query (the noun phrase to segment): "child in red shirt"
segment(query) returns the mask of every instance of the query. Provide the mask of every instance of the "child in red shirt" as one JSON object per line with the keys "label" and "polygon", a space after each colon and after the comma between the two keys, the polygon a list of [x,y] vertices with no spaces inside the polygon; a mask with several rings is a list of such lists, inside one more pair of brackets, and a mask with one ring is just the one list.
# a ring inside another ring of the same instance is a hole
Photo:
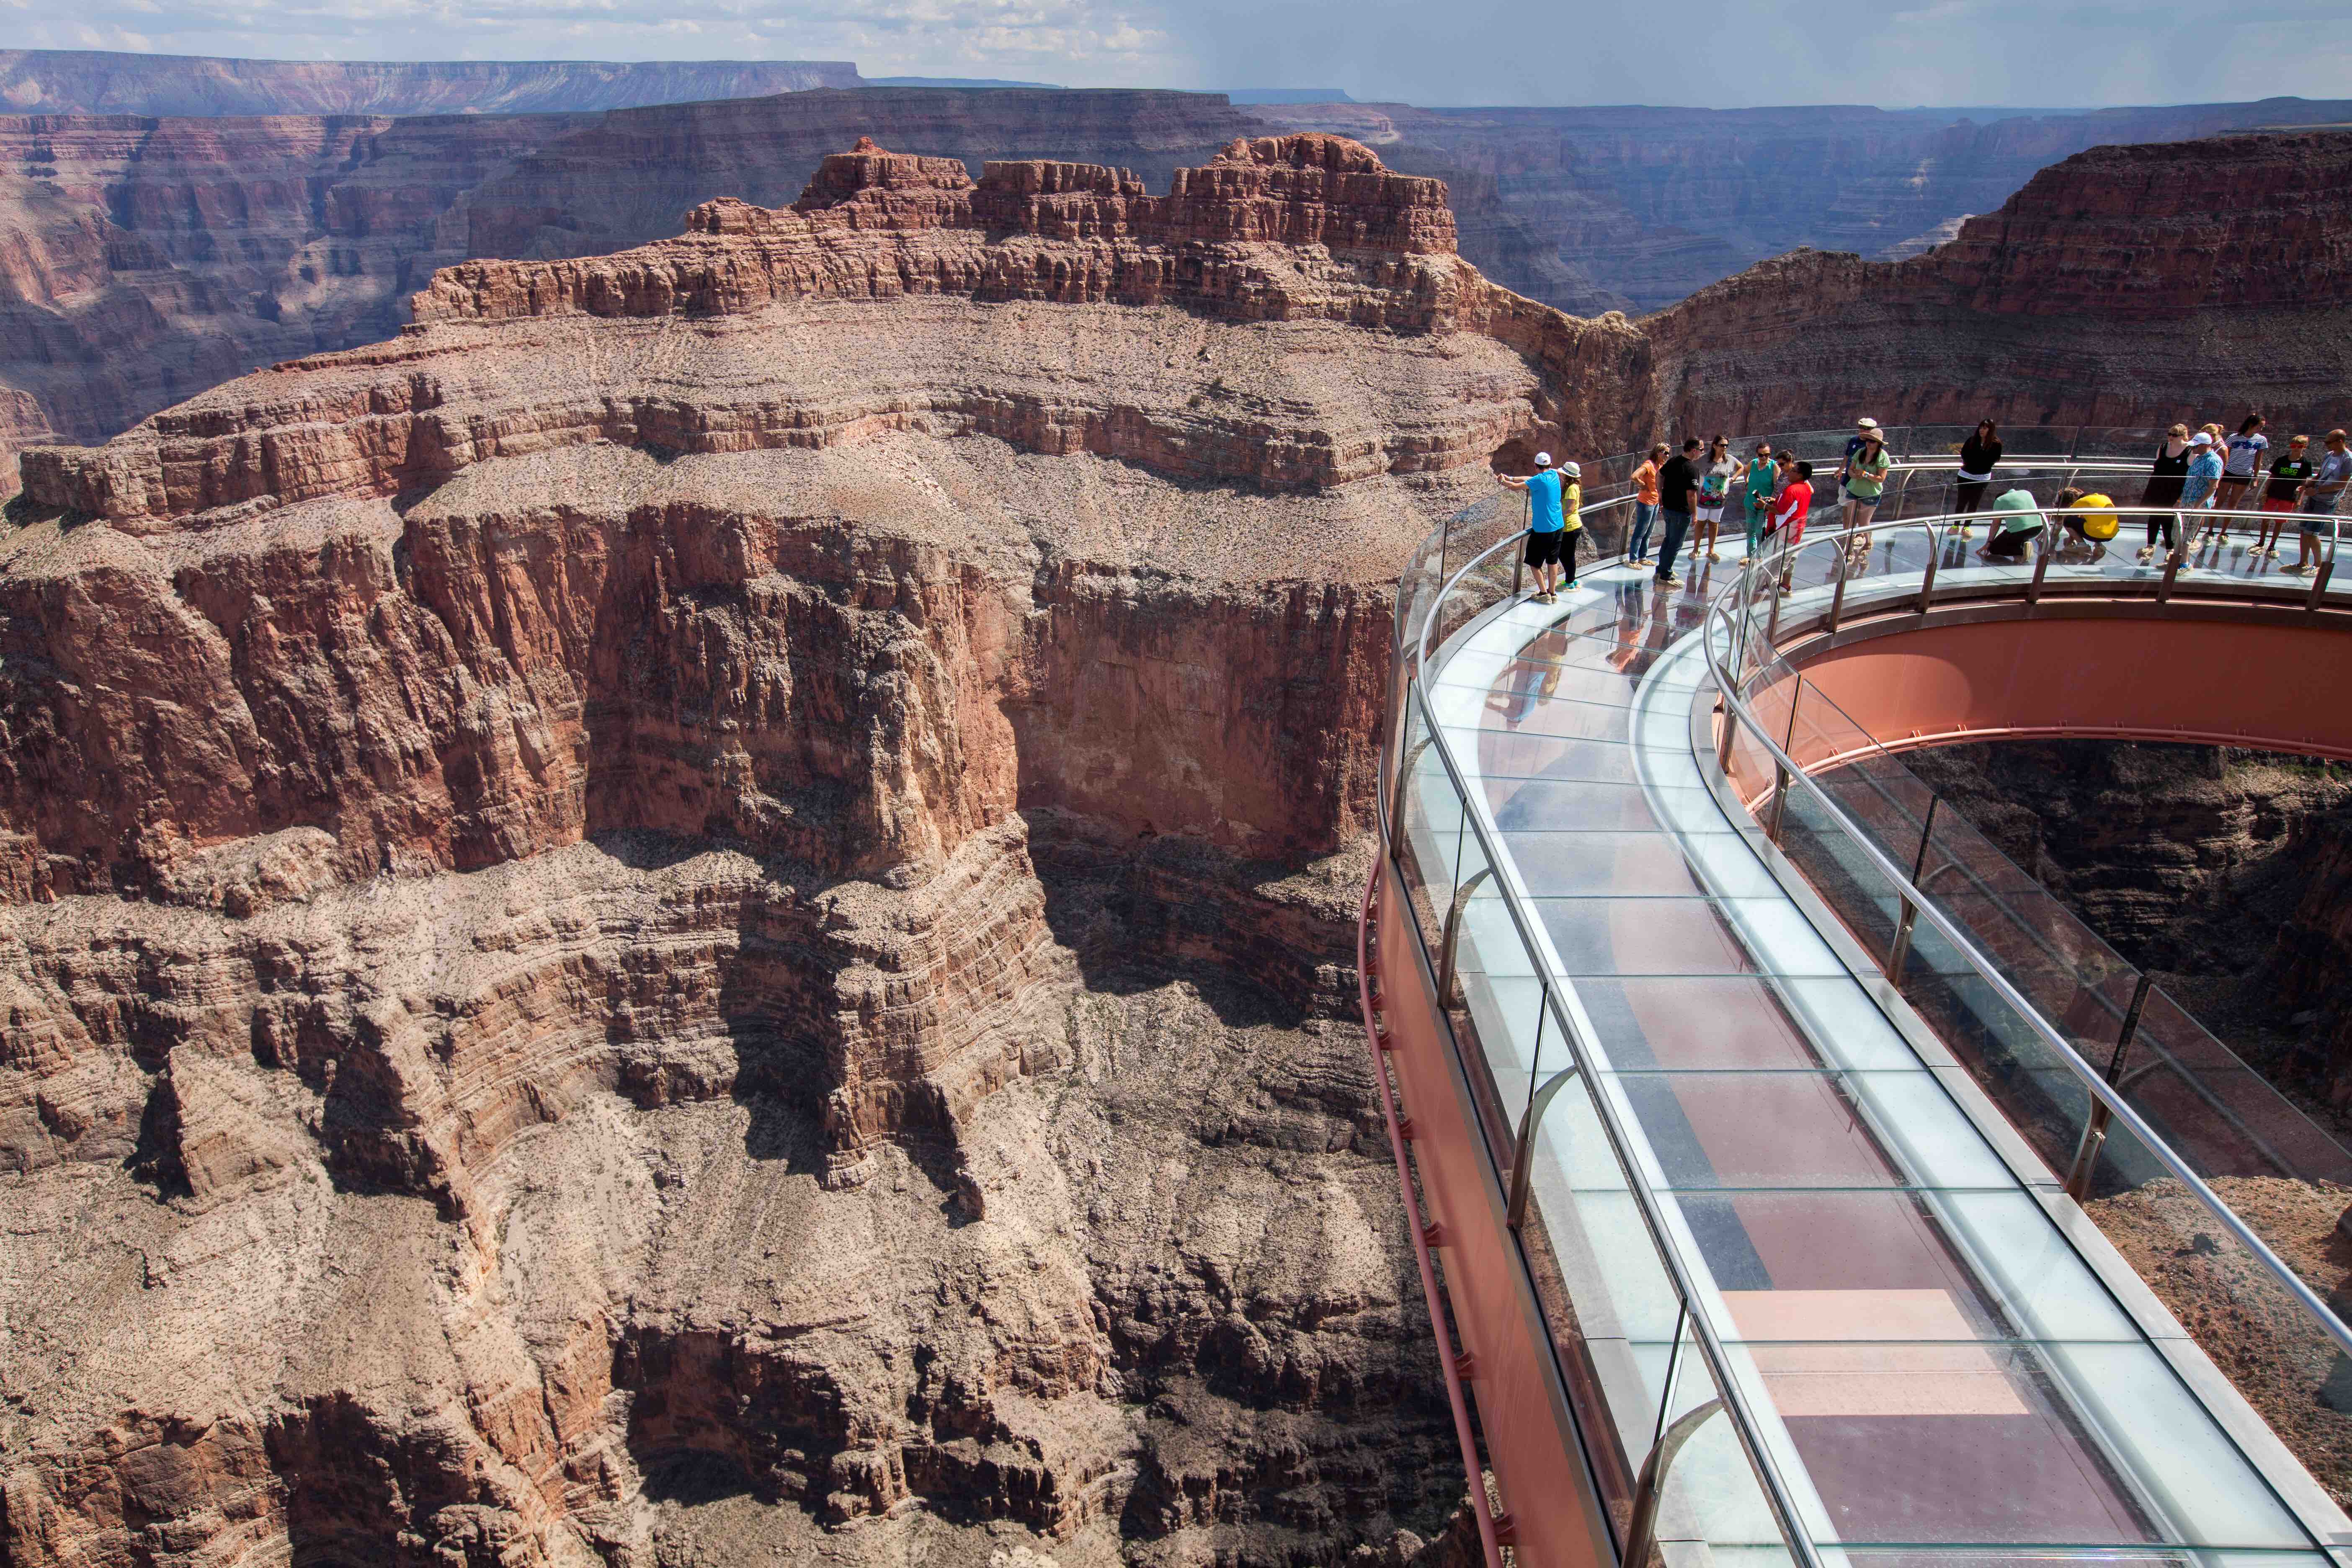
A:
{"label": "child in red shirt", "polygon": [[1784,454],[1782,461],[1785,483],[1772,512],[1771,531],[1778,536],[1785,557],[1780,586],[1785,591],[1790,585],[1793,552],[1801,541],[1812,498],[1812,465],[1803,461],[1790,463]]}

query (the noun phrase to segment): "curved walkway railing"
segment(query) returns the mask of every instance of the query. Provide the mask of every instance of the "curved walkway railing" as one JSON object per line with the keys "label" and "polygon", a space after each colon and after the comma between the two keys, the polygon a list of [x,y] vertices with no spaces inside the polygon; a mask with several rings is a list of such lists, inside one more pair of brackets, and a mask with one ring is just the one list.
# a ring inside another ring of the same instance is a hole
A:
{"label": "curved walkway railing", "polygon": [[[1622,1076],[1613,1068],[1574,986],[1555,984],[1551,945],[1508,847],[1500,842],[1430,691],[1447,683],[1449,654],[1510,605],[1520,525],[1517,498],[1471,509],[1432,535],[1401,581],[1390,748],[1382,759],[1385,853],[1402,876],[1459,1045],[1466,1034],[1491,1110],[1487,1133],[1534,1294],[1548,1302],[1572,1298],[1566,1281],[1581,1265],[1528,1230],[1530,1133],[1565,1093],[1593,1136],[1586,1153],[1614,1168],[1581,1172],[1579,1189],[1620,1194],[1632,1228],[1614,1237],[1646,1252],[1656,1308],[1647,1334],[1588,1322],[1553,1341],[1562,1383],[1606,1406],[1601,1421],[1580,1434],[1622,1552],[1642,1551],[1659,1516],[1656,1467],[1630,1462],[1635,1453],[1657,1459],[1693,1441],[1693,1458],[1718,1492],[1710,1511],[1748,1516],[1801,1563],[1819,1562],[1822,1503],[1786,1465],[1790,1447],[1768,1404],[1759,1405],[1753,1357],[1727,1345],[1687,1214],[1659,1202],[1654,1151],[1630,1120]],[[2018,987],[1803,769],[1758,711],[1759,698],[1789,675],[1769,645],[1783,602],[1823,593],[1842,607],[1852,584],[1880,578],[1853,601],[1898,586],[1923,605],[1936,595],[1937,567],[1978,518],[1946,517],[1930,523],[1882,522],[1850,538],[1817,525],[1799,551],[1778,551],[1740,573],[1732,589],[1687,618],[1669,610],[1635,646],[1620,634],[1606,653],[1570,649],[1564,657],[1658,661],[1675,645],[1704,650],[1675,685],[1649,677],[1668,700],[1621,717],[1622,740],[1691,751],[1687,702],[1711,679],[1728,695],[1717,765],[1732,775],[1758,757],[1783,775],[1768,795],[1784,817],[1792,795],[1850,844],[1845,855],[1885,880],[1885,897],[1911,944],[1940,943],[1936,959],[2009,1009],[2097,1112],[2084,1118],[2085,1159],[2100,1156],[2090,1124],[2146,1152],[2329,1342],[2352,1352],[2345,1326]],[[2084,459],[2006,463],[2040,493],[2074,477],[2144,474],[2145,459]],[[1586,527],[1603,552],[1622,539],[1628,496],[1593,496],[1593,465],[1587,465]],[[1925,542],[1907,583],[1892,549],[1877,573],[1857,569],[1901,527]],[[1456,966],[1465,928],[1483,923],[1485,957],[1476,996],[1465,995]],[[1944,566],[1945,592],[1982,592],[1982,578],[2017,568]],[[1520,973],[1495,962],[1498,934],[1521,952]],[[1621,1251],[1607,1260],[1621,1286],[1643,1268]],[[1614,1339],[1621,1364],[1602,1367],[1595,1344]],[[2242,513],[2230,521],[2249,532],[2276,514]],[[2037,588],[2050,574],[2054,551],[2028,569]],[[2314,604],[2328,591],[2326,568],[2306,592]],[[1718,1410],[1713,1438],[1691,1435]],[[1668,786],[1626,779],[1654,798]],[[1621,754],[1591,767],[1626,767],[1631,750]],[[1809,556],[1826,568],[1809,581]]]}

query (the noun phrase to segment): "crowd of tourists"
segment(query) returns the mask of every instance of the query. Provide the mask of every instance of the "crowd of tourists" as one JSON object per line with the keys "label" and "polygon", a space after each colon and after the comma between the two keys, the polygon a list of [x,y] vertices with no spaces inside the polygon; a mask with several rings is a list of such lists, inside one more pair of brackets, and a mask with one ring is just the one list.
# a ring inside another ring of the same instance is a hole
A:
{"label": "crowd of tourists", "polygon": [[[2352,447],[2344,429],[2329,430],[2317,455],[2304,434],[2273,451],[2263,416],[2250,413],[2232,435],[2215,423],[2192,433],[2184,423],[2171,426],[2153,459],[2139,505],[2149,510],[2142,563],[2154,560],[2159,541],[2176,565],[2197,542],[2228,539],[2228,511],[2260,510],[2253,553],[2274,560],[2287,519],[2298,519],[2298,559],[2283,571],[2305,574],[2352,483]],[[1814,503],[1813,465],[1759,439],[1745,456],[1734,456],[1728,437],[1652,445],[1632,477],[1633,506],[1625,559],[1636,567],[1652,565],[1660,586],[1678,584],[1675,568],[1684,556],[1717,561],[1724,511],[1734,509],[1744,524],[1744,564],[1769,544],[1798,545]],[[1500,484],[1527,491],[1530,507],[1525,562],[1535,574],[1535,597],[1548,603],[1576,582],[1576,556],[1582,531],[1581,467],[1538,452],[1530,476],[1498,475]],[[2029,542],[2046,530],[2051,513],[2023,488],[2011,488],[1986,503],[2004,452],[1996,421],[1986,419],[1958,448],[1953,510],[1964,516],[1987,514],[1989,537],[1979,553],[1989,560],[2021,560]],[[1874,418],[1861,417],[1834,473],[1840,524],[1863,550],[1893,467],[1884,431]],[[2080,548],[2097,560],[2120,530],[2115,498],[2071,487],[2056,497],[2057,548]]]}

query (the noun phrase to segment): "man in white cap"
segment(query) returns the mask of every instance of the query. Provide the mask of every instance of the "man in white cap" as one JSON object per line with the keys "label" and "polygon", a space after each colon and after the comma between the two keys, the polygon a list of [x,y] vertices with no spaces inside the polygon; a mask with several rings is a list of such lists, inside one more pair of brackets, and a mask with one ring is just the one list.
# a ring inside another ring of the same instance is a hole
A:
{"label": "man in white cap", "polygon": [[1543,604],[1556,601],[1557,579],[1566,531],[1563,506],[1563,476],[1554,468],[1549,452],[1538,452],[1535,458],[1536,473],[1524,479],[1506,474],[1496,475],[1500,485],[1527,491],[1530,504],[1528,531],[1525,552],[1526,564],[1533,570],[1536,583],[1533,597]]}
{"label": "man in white cap", "polygon": [[1884,435],[1878,422],[1871,416],[1860,416],[1855,422],[1854,434],[1850,437],[1845,446],[1844,454],[1845,462],[1850,464],[1855,454],[1871,437],[1877,436],[1883,442]]}

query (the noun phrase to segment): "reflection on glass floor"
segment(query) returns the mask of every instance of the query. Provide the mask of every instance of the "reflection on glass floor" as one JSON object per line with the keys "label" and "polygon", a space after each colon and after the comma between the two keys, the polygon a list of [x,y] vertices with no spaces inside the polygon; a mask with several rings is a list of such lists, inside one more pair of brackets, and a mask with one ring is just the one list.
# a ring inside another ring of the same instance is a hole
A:
{"label": "reflection on glass floor", "polygon": [[[1487,868],[1441,760],[1412,752],[1404,826],[1423,891],[1441,914],[1460,896],[1460,994],[1500,1101],[1512,1119],[1571,1057],[1540,1002],[1548,985],[1594,1045],[1580,1068],[1639,1137],[1637,1179],[1657,1196],[1702,1287],[1697,1306],[1733,1354],[1733,1373],[1798,1495],[1803,1527],[1822,1550],[1953,1561],[2022,1555],[2180,1560],[2180,1549],[2313,1560],[2345,1520],[2095,1236],[2069,1236],[2054,1180],[1934,1042],[1906,1035],[1778,883],[1693,761],[1692,708],[1706,666],[1694,637],[1710,583],[1668,595],[1622,567],[1591,574],[1557,605],[1512,605],[1459,637],[1426,696],[1507,865]],[[1677,1337],[1677,1306],[1590,1099],[1553,1098],[1536,1128],[1531,1224],[1541,1224],[1624,1448],[1638,1460],[1653,1440]],[[1716,1420],[1685,1448],[1667,1493],[1666,1539],[1784,1560],[1778,1530],[1731,1432]],[[1701,1377],[1676,1383],[1677,1415],[1709,1396]],[[1504,902],[1507,889],[1531,923],[1533,955]],[[2137,572],[2127,552],[2083,570]]]}

